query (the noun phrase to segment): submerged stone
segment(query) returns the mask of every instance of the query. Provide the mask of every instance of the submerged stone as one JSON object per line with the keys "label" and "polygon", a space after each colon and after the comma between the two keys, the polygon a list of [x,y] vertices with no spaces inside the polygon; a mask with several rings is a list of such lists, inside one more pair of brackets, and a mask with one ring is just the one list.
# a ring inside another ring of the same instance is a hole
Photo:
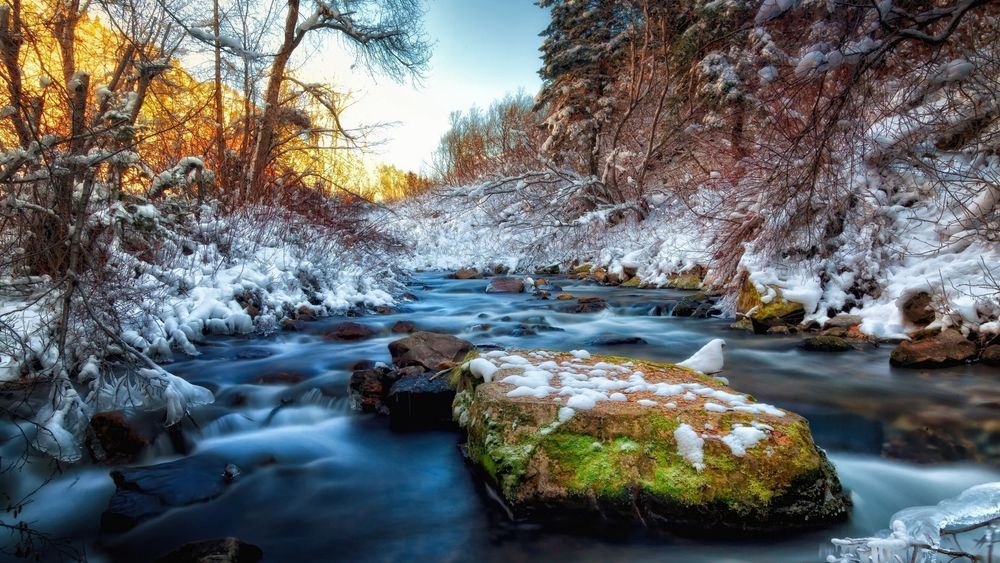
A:
{"label": "submerged stone", "polygon": [[825,454],[814,443],[806,420],[796,414],[754,401],[711,378],[684,368],[586,353],[520,352],[495,351],[468,361],[451,374],[458,390],[453,415],[467,431],[467,454],[471,462],[492,482],[515,516],[566,525],[630,526],[636,523],[655,528],[689,531],[744,533],[775,532],[818,527],[846,518],[852,503]]}
{"label": "submerged stone", "polygon": [[336,341],[350,341],[367,339],[375,336],[378,333],[370,327],[357,323],[351,322],[346,322],[337,326],[332,330],[323,335],[325,339]]}
{"label": "submerged stone", "polygon": [[256,563],[263,558],[263,552],[259,547],[230,537],[226,538],[199,541],[186,544],[162,557],[156,560],[156,563]]}
{"label": "submerged stone", "polygon": [[822,352],[843,352],[852,350],[852,346],[846,339],[836,336],[823,334],[819,336],[811,337],[807,338],[802,341],[802,348],[807,351]]}
{"label": "submerged stone", "polygon": [[611,346],[634,345],[638,345],[647,344],[646,340],[640,337],[636,336],[623,335],[611,333],[603,333],[592,339],[592,344],[598,346]]}
{"label": "submerged stone", "polygon": [[591,296],[593,297],[583,297],[577,298],[576,303],[562,309],[563,312],[574,313],[592,313],[601,311],[607,308],[607,302],[601,297]]}
{"label": "submerged stone", "polygon": [[182,458],[176,461],[141,467],[122,468],[110,473],[117,488],[100,520],[105,531],[119,532],[127,531],[143,520],[166,512],[171,509],[211,500],[221,495],[233,480],[226,477],[227,460],[213,455],[200,455]]}

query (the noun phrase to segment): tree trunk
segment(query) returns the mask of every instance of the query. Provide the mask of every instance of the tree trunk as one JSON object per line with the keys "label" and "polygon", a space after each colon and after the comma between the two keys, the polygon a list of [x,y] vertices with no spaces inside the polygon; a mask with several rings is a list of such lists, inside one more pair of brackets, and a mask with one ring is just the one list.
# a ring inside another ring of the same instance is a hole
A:
{"label": "tree trunk", "polygon": [[288,0],[288,5],[282,46],[275,57],[271,67],[271,71],[265,93],[263,113],[261,117],[256,146],[252,160],[250,186],[251,191],[250,198],[256,201],[263,197],[266,182],[265,172],[270,162],[271,152],[278,120],[279,98],[287,65],[293,51],[297,45],[296,30],[299,17],[299,0]]}
{"label": "tree trunk", "polygon": [[224,116],[222,94],[220,23],[219,8],[219,0],[213,0],[213,30],[215,43],[214,48],[214,68],[215,88],[214,92],[215,112],[216,179],[219,186],[226,187],[225,145],[224,128],[223,122]]}

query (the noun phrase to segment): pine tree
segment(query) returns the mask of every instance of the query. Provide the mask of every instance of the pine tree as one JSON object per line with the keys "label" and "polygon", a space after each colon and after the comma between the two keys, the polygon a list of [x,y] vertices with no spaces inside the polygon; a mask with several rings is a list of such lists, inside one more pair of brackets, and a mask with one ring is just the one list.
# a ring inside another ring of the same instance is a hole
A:
{"label": "pine tree", "polygon": [[544,82],[536,101],[536,108],[542,110],[547,117],[544,123],[549,128],[549,137],[543,146],[543,152],[557,163],[570,165],[587,174],[596,175],[599,167],[598,140],[604,125],[610,116],[611,106],[609,96],[614,77],[613,69],[621,49],[629,13],[622,2],[614,0],[538,0],[538,6],[551,9],[551,24],[541,33],[545,40],[541,48],[543,65],[539,73]]}

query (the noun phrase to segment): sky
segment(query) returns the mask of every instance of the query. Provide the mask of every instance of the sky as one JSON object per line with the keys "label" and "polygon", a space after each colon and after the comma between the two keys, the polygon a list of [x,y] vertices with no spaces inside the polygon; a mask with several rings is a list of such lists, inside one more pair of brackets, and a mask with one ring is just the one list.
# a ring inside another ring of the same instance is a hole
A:
{"label": "sky", "polygon": [[448,127],[448,116],[453,111],[466,110],[473,106],[486,107],[493,100],[521,89],[534,96],[541,84],[537,72],[540,67],[539,48],[542,41],[538,34],[549,24],[547,11],[535,6],[532,0],[426,0],[425,30],[434,47],[428,71],[420,82],[398,84],[385,77],[372,77],[362,70],[349,68],[354,60],[333,41],[327,42],[310,55],[299,72],[313,81],[328,81],[339,88],[352,90],[355,100],[342,117],[347,125],[393,123],[392,127],[381,129],[377,136],[383,141],[373,149],[372,160],[393,164],[405,170],[429,172],[431,158],[440,138]]}

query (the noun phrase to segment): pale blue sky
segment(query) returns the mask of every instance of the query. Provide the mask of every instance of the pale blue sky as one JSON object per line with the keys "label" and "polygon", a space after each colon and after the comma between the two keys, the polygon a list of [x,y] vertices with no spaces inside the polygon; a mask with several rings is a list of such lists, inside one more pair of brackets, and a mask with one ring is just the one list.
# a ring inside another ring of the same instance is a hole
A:
{"label": "pale blue sky", "polygon": [[325,48],[320,56],[311,57],[303,70],[309,75],[331,80],[335,85],[349,88],[357,93],[357,101],[344,117],[348,123],[398,122],[396,126],[381,133],[385,141],[378,149],[374,158],[411,170],[425,170],[439,138],[447,129],[449,112],[465,110],[474,105],[485,107],[493,100],[521,88],[533,96],[541,83],[537,74],[540,64],[538,48],[542,40],[538,35],[548,24],[547,11],[535,6],[532,0],[426,0],[425,30],[434,47],[429,70],[420,85],[396,84],[385,78],[373,79],[350,69],[344,58],[335,55],[335,47]]}

